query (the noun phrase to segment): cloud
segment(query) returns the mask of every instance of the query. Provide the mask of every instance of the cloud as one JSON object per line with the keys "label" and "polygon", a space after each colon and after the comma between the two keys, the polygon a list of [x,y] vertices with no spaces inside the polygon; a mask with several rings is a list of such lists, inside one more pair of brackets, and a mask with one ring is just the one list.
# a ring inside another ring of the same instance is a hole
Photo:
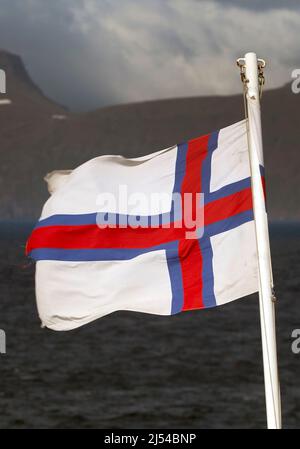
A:
{"label": "cloud", "polygon": [[[219,3],[223,5],[227,4],[235,6],[240,8],[244,8],[250,10],[259,11],[275,9],[287,9],[294,10],[292,9],[298,10],[300,9],[300,5],[298,0],[252,0],[251,1],[247,0],[215,0]],[[200,3],[204,0],[194,0]]]}
{"label": "cloud", "polygon": [[292,1],[247,2],[234,0],[225,1],[173,0],[106,0],[50,0],[12,0],[0,9],[0,38],[2,47],[21,54],[33,78],[50,97],[77,110],[89,109],[103,105],[160,98],[196,95],[239,93],[241,88],[234,60],[249,50],[253,50],[268,60],[267,87],[274,87],[289,81],[292,69],[300,66],[300,58],[298,54],[298,34],[300,15],[300,8]]}

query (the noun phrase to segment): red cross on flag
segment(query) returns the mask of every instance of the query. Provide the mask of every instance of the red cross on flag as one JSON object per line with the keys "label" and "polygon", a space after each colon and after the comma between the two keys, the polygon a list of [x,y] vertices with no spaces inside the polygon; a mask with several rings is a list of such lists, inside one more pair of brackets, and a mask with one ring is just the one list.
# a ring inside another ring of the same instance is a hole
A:
{"label": "red cross on flag", "polygon": [[[121,156],[99,156],[85,163],[72,171],[54,172],[47,176],[51,196],[45,204],[40,218],[27,243],[27,254],[36,261],[36,293],[39,315],[44,325],[54,330],[66,330],[78,327],[117,310],[127,310],[164,315],[171,315],[183,311],[217,306],[258,291],[258,272],[246,127],[245,120],[223,129],[139,158],[127,159]],[[263,181],[263,162],[259,161]]]}

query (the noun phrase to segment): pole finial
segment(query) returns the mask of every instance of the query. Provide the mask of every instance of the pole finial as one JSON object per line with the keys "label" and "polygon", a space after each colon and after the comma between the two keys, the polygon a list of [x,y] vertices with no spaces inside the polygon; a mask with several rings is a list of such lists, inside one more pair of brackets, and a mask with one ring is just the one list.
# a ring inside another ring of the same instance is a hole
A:
{"label": "pole finial", "polygon": [[[266,65],[266,61],[262,58],[258,58],[254,52],[247,52],[244,58],[238,58],[236,61],[237,65],[240,69],[241,80],[244,86],[244,90],[246,94],[250,99],[254,100],[262,97],[262,93],[264,84],[265,84],[264,69]],[[257,64],[257,73],[254,69],[254,73],[252,70],[250,75],[247,75],[247,64],[249,68],[250,67],[255,67]],[[257,62],[253,65],[253,61]]]}

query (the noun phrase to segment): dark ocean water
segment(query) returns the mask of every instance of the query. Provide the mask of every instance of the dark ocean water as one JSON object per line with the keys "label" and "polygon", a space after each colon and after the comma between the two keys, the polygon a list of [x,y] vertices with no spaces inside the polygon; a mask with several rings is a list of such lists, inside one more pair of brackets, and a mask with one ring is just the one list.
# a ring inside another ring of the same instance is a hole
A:
{"label": "dark ocean water", "polygon": [[[40,328],[35,305],[34,288],[34,268],[23,255],[26,236],[32,226],[10,223],[0,227],[0,279],[1,285],[0,328],[5,330],[7,338],[7,354],[0,356],[0,428],[254,428],[262,428],[266,425],[258,304],[256,295],[211,310],[188,312],[172,317],[160,317],[129,312],[115,313],[77,330],[61,333]],[[300,227],[296,225],[274,225],[271,229],[271,236],[274,276],[278,300],[277,311],[278,345],[282,397],[283,423],[285,428],[300,428],[300,355],[294,355],[291,350],[291,331],[300,326]]]}

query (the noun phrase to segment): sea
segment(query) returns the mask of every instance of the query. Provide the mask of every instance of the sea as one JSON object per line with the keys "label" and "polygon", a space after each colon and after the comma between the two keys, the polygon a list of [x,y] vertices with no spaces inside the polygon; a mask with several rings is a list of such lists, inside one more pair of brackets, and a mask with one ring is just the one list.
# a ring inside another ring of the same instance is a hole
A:
{"label": "sea", "polygon": [[[266,428],[266,420],[258,300],[256,294],[214,309],[186,312],[170,317],[162,317],[130,312],[117,312],[78,329],[66,332],[56,332],[41,327],[36,308],[34,286],[35,265],[24,255],[26,239],[33,227],[32,223],[7,222],[0,225],[0,327],[6,334],[6,353],[0,354],[0,428],[57,429],[95,428],[108,429],[171,429]],[[277,300],[276,311],[278,353],[282,400],[283,428],[300,428],[300,355],[292,352],[292,331],[300,328],[300,223],[273,223],[270,228],[272,260]]]}

